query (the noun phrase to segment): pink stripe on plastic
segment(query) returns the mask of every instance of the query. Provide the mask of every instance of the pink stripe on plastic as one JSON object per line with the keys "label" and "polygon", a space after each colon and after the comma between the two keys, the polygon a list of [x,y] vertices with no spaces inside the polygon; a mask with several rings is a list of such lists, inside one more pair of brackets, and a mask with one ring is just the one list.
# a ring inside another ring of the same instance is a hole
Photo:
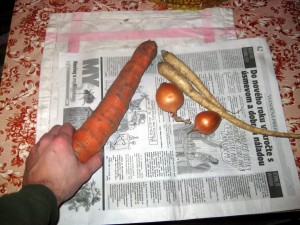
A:
{"label": "pink stripe on plastic", "polygon": [[[68,52],[79,52],[80,44],[80,35],[77,34],[79,33],[74,32],[69,35],[68,46]],[[83,14],[81,13],[74,13],[72,19],[71,27],[71,31],[75,31],[79,29],[80,27],[83,16]],[[59,40],[59,37],[58,38]]]}
{"label": "pink stripe on plastic", "polygon": [[215,36],[214,29],[210,27],[212,27],[212,21],[211,17],[212,13],[210,8],[207,8],[207,9],[203,11],[203,16],[204,14],[203,21],[203,25],[205,30],[203,31],[204,33],[204,41],[205,43],[214,42],[215,40]]}
{"label": "pink stripe on plastic", "polygon": [[[132,40],[150,38],[174,38],[183,37],[181,38],[188,37],[203,37],[205,42],[210,42],[214,40],[215,29],[220,33],[224,33],[225,35],[227,29],[207,28],[168,28],[170,29],[158,30],[144,30],[128,31],[106,32],[95,32],[73,33],[48,33],[47,36],[48,40],[54,39],[59,42],[68,41],[70,46],[70,50],[74,50],[79,49],[79,45],[78,41],[86,41],[109,40]],[[76,29],[78,30],[78,26]],[[78,45],[78,47],[75,46]]]}
{"label": "pink stripe on plastic", "polygon": [[81,34],[81,40],[90,41],[107,39],[105,40],[112,39],[118,40],[135,39],[156,38],[168,38],[189,37],[206,36],[207,34],[211,35],[211,31],[208,30],[210,29],[202,28],[192,28],[194,29],[186,28],[168,28],[170,29],[162,30],[142,30],[138,31],[120,32],[86,32]]}

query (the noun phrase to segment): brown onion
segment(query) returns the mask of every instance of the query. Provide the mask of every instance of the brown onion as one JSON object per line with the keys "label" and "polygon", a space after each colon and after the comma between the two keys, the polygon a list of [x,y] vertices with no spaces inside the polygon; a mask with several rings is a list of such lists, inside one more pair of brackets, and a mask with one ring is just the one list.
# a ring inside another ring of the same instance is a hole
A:
{"label": "brown onion", "polygon": [[156,92],[156,101],[160,109],[164,111],[169,112],[171,113],[173,117],[177,117],[177,112],[182,106],[184,102],[184,96],[181,90],[174,85],[173,84],[164,82],[159,87]]}
{"label": "brown onion", "polygon": [[222,119],[220,115],[218,113],[211,111],[203,111],[199,113],[198,113],[196,117],[195,118],[194,126],[192,130],[193,131],[197,131],[201,133],[202,134],[208,135],[211,134],[217,130],[220,124]]}

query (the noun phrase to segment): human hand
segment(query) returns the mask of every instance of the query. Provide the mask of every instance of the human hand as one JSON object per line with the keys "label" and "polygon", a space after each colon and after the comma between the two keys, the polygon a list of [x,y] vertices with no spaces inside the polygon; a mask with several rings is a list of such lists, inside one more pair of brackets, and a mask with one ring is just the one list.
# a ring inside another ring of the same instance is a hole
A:
{"label": "human hand", "polygon": [[61,126],[59,125],[54,126],[50,131],[42,136],[38,143],[34,145],[27,159],[23,181],[23,186],[33,184],[43,184],[53,191],[57,199],[58,205],[60,205],[74,195],[81,186],[83,184],[92,176],[92,174],[102,166],[102,160],[103,152],[100,153],[93,156],[90,160],[83,164],[77,159],[72,147],[73,134],[75,130],[70,124],[65,124]]}

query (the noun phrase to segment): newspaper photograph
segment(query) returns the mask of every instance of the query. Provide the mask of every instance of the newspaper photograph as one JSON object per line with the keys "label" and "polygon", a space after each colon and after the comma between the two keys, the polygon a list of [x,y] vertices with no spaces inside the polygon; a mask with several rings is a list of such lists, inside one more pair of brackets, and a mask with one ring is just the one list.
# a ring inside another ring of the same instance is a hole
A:
{"label": "newspaper photograph", "polygon": [[[79,190],[77,194],[61,207],[61,216],[59,224],[87,223],[92,224],[110,224],[178,220],[250,214],[273,212],[300,209],[300,186],[292,153],[288,138],[279,138],[252,133],[244,130],[223,119],[218,129],[212,135],[204,135],[192,130],[195,116],[205,109],[186,96],[184,104],[177,113],[180,117],[189,119],[193,122],[189,124],[174,121],[170,114],[161,110],[157,105],[155,97],[156,91],[160,84],[168,81],[157,73],[157,63],[162,60],[160,50],[166,50],[172,52],[185,62],[203,81],[208,88],[227,111],[242,120],[256,127],[286,132],[286,126],[277,82],[268,45],[265,39],[255,38],[189,46],[160,46],[158,54],[143,76],[140,84],[117,130],[109,139],[104,148],[103,167]],[[97,106],[122,68],[129,59],[134,49],[102,49],[89,52],[73,53],[61,53],[59,57],[59,74],[52,79],[51,89],[50,126],[69,122],[78,129]]]}

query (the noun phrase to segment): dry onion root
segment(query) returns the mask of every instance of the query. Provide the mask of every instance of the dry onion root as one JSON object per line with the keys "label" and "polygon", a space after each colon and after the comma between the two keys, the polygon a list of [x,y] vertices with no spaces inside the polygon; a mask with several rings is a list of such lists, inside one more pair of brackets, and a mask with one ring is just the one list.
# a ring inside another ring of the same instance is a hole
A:
{"label": "dry onion root", "polygon": [[[215,112],[219,114],[223,118],[243,129],[249,131],[253,133],[265,135],[270,136],[282,137],[300,139],[300,134],[273,131],[257,127],[250,125],[230,114],[224,110],[224,108],[212,103],[212,99],[206,97],[195,89],[191,83],[184,77],[184,75],[167,62],[158,62],[158,71],[161,75],[174,84],[180,89],[189,97],[193,100],[207,109]],[[201,90],[202,93],[202,89]]]}

